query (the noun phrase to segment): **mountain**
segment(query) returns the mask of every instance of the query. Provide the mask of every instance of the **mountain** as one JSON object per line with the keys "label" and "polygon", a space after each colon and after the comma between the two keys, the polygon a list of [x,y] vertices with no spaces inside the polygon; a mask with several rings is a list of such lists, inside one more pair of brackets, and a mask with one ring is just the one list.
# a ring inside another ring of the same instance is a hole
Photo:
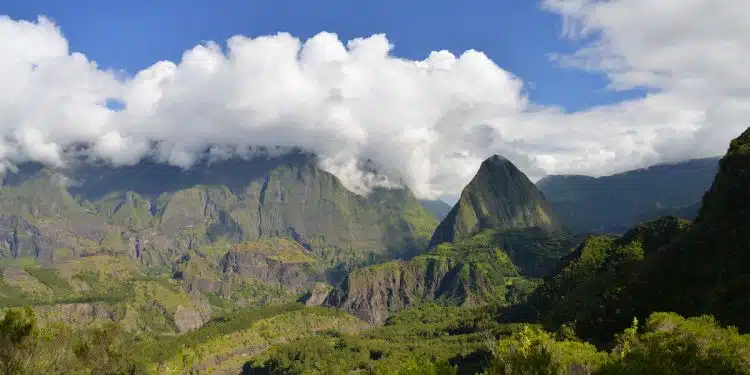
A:
{"label": "mountain", "polygon": [[[53,248],[65,248],[73,257],[100,245],[104,236],[114,232],[124,237],[120,244],[144,263],[157,265],[166,262],[165,255],[175,251],[198,250],[204,246],[234,243],[272,236],[292,236],[325,261],[357,264],[378,257],[388,259],[417,251],[424,246],[436,223],[408,190],[380,190],[368,197],[359,196],[349,191],[332,175],[317,168],[313,160],[303,154],[270,160],[231,160],[200,165],[186,171],[170,166],[146,162],[134,166],[114,168],[84,164],[65,170],[52,170],[36,165],[23,165],[18,173],[7,175],[0,190],[0,215],[11,220],[7,225],[25,225],[45,238],[29,242],[7,243],[6,255],[32,255],[45,260],[54,260]],[[96,246],[84,246],[79,241],[92,241]]]}
{"label": "mountain", "polygon": [[667,217],[637,226],[618,238],[607,236],[592,236],[567,259],[567,263],[551,275],[529,300],[535,306],[543,322],[552,327],[565,323],[574,323],[577,333],[583,337],[599,342],[612,333],[628,326],[634,316],[642,319],[654,311],[670,311],[689,316],[711,314],[724,324],[733,325],[744,331],[750,329],[750,295],[746,289],[750,266],[750,236],[746,228],[750,222],[750,173],[750,128],[731,142],[727,154],[720,160],[718,173],[704,197],[697,217],[692,224],[673,217]]}
{"label": "mountain", "polygon": [[564,231],[542,195],[529,179],[509,161],[499,156],[494,156],[483,162],[477,174],[463,191],[461,198],[433,233],[430,251],[409,260],[394,261],[354,270],[349,273],[344,283],[329,294],[323,304],[339,307],[371,323],[383,324],[393,313],[428,302],[466,306],[480,305],[490,301],[502,305],[520,303],[538,284],[538,278],[542,276],[576,245],[581,239]]}
{"label": "mountain", "polygon": [[[314,158],[303,154],[293,154],[281,158],[203,162],[187,170],[148,161],[131,166],[115,167],[74,161],[67,168],[55,169],[32,163],[20,165],[17,171],[4,174],[0,191],[0,282],[18,286],[9,294],[0,296],[54,309],[70,301],[91,300],[109,309],[123,303],[130,304],[141,289],[126,286],[144,276],[158,285],[169,282],[175,293],[194,296],[211,305],[214,314],[237,307],[294,301],[320,283],[339,283],[348,271],[356,267],[416,255],[426,250],[437,221],[408,189],[375,189],[367,196],[360,196],[346,189],[336,177],[318,168]],[[69,276],[61,286],[62,294],[44,288],[44,281],[29,273],[38,268],[58,275],[60,265],[84,264],[92,259],[133,265],[132,276],[121,282],[128,291],[121,301],[112,305],[98,297],[92,299],[75,288],[77,277]],[[163,309],[168,320],[174,320],[174,309]],[[202,316],[199,326],[209,317]],[[108,320],[119,321],[118,315]]]}
{"label": "mountain", "polygon": [[[714,373],[749,374],[750,340],[740,332],[750,330],[747,286],[749,241],[748,232],[750,129],[732,143],[693,223],[670,215],[636,225],[620,235],[573,235],[553,224],[521,226],[506,220],[508,209],[495,221],[489,213],[475,229],[423,252],[418,249],[427,244],[432,218],[407,190],[376,189],[367,197],[329,194],[316,198],[322,210],[307,209],[290,174],[315,181],[305,163],[276,162],[249,178],[230,167],[222,178],[221,164],[210,166],[212,179],[201,180],[188,171],[161,169],[120,177],[108,168],[73,170],[24,169],[6,176],[0,195],[2,247],[0,289],[0,338],[7,340],[0,364],[31,373],[280,373],[372,373],[669,374]],[[305,240],[308,227],[280,232],[277,222],[290,223],[301,213],[324,212],[334,218],[316,217],[315,228],[326,229],[325,220],[339,224],[326,199],[346,218],[374,224],[379,242],[366,250],[335,247],[327,239],[360,245],[360,239],[325,234],[320,242]],[[239,200],[258,210],[263,222],[246,225],[233,209]],[[263,197],[245,193],[256,180],[265,185]],[[504,202],[505,197],[486,194],[474,201]],[[496,192],[495,183],[518,187],[518,182],[499,180],[485,189]],[[343,275],[347,275],[340,288],[324,283]],[[284,209],[283,201],[299,204],[296,212]],[[524,312],[531,310],[539,319],[522,320]],[[181,177],[189,183],[164,190]],[[361,267],[391,256],[404,258]],[[692,316],[687,319],[661,309]],[[504,204],[519,197],[512,192]],[[158,179],[174,171],[166,182]],[[95,185],[97,173],[106,175]],[[379,325],[372,328],[360,318]],[[27,310],[7,307],[33,306]]]}
{"label": "mountain", "polygon": [[536,187],[512,162],[502,156],[494,155],[483,162],[475,176],[463,190],[458,201],[443,221],[439,224],[430,241],[432,247],[444,242],[450,242],[464,238],[485,228],[501,228],[506,229],[542,227],[554,230],[561,229],[561,223],[542,193]]}
{"label": "mountain", "polygon": [[420,202],[425,208],[429,212],[433,214],[438,221],[442,221],[448,214],[452,208],[452,206],[442,200],[438,199],[439,200],[420,200]]}
{"label": "mountain", "polygon": [[661,164],[645,168],[599,178],[575,175],[550,175],[539,180],[536,185],[550,202],[554,210],[560,214],[565,224],[573,230],[584,233],[620,233],[637,224],[668,214],[691,220],[695,218],[696,209],[703,195],[710,186],[717,172],[719,157],[692,160],[673,164]]}

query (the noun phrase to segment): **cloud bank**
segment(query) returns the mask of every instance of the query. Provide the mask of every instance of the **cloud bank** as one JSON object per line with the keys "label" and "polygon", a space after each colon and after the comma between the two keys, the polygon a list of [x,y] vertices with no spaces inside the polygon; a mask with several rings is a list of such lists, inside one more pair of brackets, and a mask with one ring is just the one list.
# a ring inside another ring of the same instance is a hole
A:
{"label": "cloud bank", "polygon": [[392,181],[403,181],[421,197],[456,196],[485,158],[496,153],[504,154],[534,179],[550,173],[606,174],[663,161],[671,161],[723,153],[729,140],[744,130],[750,109],[750,60],[741,47],[750,45],[750,16],[737,1],[717,3],[706,0],[662,0],[658,6],[644,0],[546,0],[544,7],[565,17],[565,37],[587,38],[588,44],[570,56],[556,56],[564,66],[607,74],[613,90],[643,87],[653,90],[646,97],[573,113],[535,105],[524,95],[524,82],[473,49],[456,56],[440,50],[417,62],[391,56],[391,46],[384,34],[343,42],[334,34],[323,32],[304,42],[285,33],[254,38],[234,36],[223,45],[209,42],[186,51],[179,62],[160,61],[130,77],[100,68],[82,54],[71,51],[60,29],[44,17],[32,22],[0,18],[0,140],[0,161],[4,166],[30,160],[61,166],[75,145],[88,143],[90,156],[118,165],[133,164],[146,156],[187,168],[210,146],[219,155],[247,152],[248,147],[264,146],[301,147],[320,156],[321,166],[338,176],[352,190],[361,191],[376,180],[360,168],[362,160],[370,159]]}

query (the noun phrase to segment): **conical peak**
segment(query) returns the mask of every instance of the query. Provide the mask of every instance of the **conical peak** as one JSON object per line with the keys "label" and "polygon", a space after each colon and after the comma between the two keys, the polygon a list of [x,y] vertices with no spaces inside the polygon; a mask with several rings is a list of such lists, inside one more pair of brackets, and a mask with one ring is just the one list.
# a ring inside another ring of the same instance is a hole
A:
{"label": "conical peak", "polygon": [[483,167],[500,166],[513,165],[513,163],[508,159],[503,156],[496,154],[492,156],[483,161],[482,165]]}
{"label": "conical peak", "polygon": [[494,155],[484,161],[483,161],[476,175],[470,184],[470,188],[474,188],[475,184],[499,183],[503,181],[515,181],[525,186],[534,185],[523,172],[508,159],[500,155]]}

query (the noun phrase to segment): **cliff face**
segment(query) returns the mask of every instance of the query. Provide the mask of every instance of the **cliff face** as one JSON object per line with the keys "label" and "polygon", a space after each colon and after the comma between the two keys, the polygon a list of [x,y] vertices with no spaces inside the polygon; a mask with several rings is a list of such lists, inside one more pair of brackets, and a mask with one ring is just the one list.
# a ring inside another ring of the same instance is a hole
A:
{"label": "cliff face", "polygon": [[486,228],[509,229],[540,227],[558,231],[563,226],[542,194],[523,172],[505,158],[495,155],[482,163],[478,172],[462,192],[458,202],[436,229],[430,241],[431,246],[463,238]]}
{"label": "cliff face", "polygon": [[197,165],[189,170],[148,162],[131,166],[114,168],[77,163],[64,170],[53,170],[34,164],[21,165],[19,172],[5,175],[0,192],[0,257],[11,258],[31,257],[47,264],[101,252],[127,254],[146,267],[167,266],[191,252],[204,254],[220,250],[226,253],[233,244],[273,237],[289,237],[309,249],[322,268],[347,270],[359,265],[412,255],[424,250],[437,223],[408,189],[378,189],[366,198],[348,191],[336,177],[317,168],[313,158],[306,155],[291,155],[275,159],[229,160]]}
{"label": "cliff face", "polygon": [[[407,308],[417,306],[426,302],[435,302],[440,304],[475,305],[489,302],[505,305],[522,302],[539,282],[533,276],[539,271],[546,272],[546,268],[538,269],[534,266],[549,267],[550,263],[542,260],[550,258],[558,260],[572,249],[578,239],[574,237],[557,238],[549,243],[544,231],[535,232],[543,237],[526,237],[525,241],[513,234],[484,229],[470,238],[439,245],[430,252],[407,261],[395,261],[355,270],[350,273],[342,286],[329,294],[324,304],[342,308],[373,324],[381,324],[391,315]],[[503,239],[514,246],[514,251],[510,252],[499,246]]]}
{"label": "cliff face", "polygon": [[[436,301],[440,299],[448,299],[460,305],[471,304],[474,291],[470,284],[482,285],[487,283],[483,280],[469,280],[470,266],[449,259],[434,257],[420,257],[411,261],[398,261],[356,270],[349,274],[344,288],[331,293],[325,303],[329,305],[337,306],[373,324],[383,324],[391,314],[426,301]],[[477,293],[487,292],[478,289]]]}
{"label": "cliff face", "polygon": [[[313,273],[312,264],[316,261],[307,251],[297,243],[289,239],[272,238],[250,243],[236,245],[219,261],[219,268],[224,275],[247,277],[267,283],[275,283],[294,290],[312,286],[317,277]],[[323,275],[317,275],[319,279]]]}

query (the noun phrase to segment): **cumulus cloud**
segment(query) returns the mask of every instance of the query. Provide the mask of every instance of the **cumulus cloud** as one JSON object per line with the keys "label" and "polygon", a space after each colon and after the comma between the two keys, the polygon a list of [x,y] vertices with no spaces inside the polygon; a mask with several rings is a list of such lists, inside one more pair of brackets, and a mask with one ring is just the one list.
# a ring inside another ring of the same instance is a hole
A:
{"label": "cumulus cloud", "polygon": [[[252,38],[235,35],[223,47],[213,41],[187,50],[178,62],[160,61],[128,78],[100,68],[82,54],[71,51],[60,29],[45,17],[31,22],[0,18],[0,78],[5,84],[0,94],[0,161],[5,165],[30,160],[61,166],[72,144],[90,144],[89,154],[117,165],[132,164],[146,156],[187,168],[210,147],[212,158],[245,153],[258,146],[299,147],[319,155],[322,167],[337,175],[351,190],[360,191],[374,185],[408,184],[420,197],[455,196],[476,171],[482,159],[497,153],[505,155],[534,179],[549,173],[606,174],[657,162],[720,154],[730,139],[744,129],[750,97],[750,63],[739,47],[750,45],[750,15],[735,7],[741,2],[718,3],[702,0],[647,2],[643,0],[546,0],[544,7],[566,18],[565,37],[588,38],[588,44],[570,56],[557,56],[564,66],[604,73],[611,79],[611,89],[646,87],[653,91],[643,98],[573,113],[533,105],[524,94],[524,83],[480,52],[469,50],[459,55],[437,50],[419,62],[393,57],[391,44],[383,34],[343,42],[334,34],[323,32],[304,42],[286,33]],[[380,177],[361,167],[365,159],[376,164]],[[110,109],[106,104],[115,99],[124,108]]]}

